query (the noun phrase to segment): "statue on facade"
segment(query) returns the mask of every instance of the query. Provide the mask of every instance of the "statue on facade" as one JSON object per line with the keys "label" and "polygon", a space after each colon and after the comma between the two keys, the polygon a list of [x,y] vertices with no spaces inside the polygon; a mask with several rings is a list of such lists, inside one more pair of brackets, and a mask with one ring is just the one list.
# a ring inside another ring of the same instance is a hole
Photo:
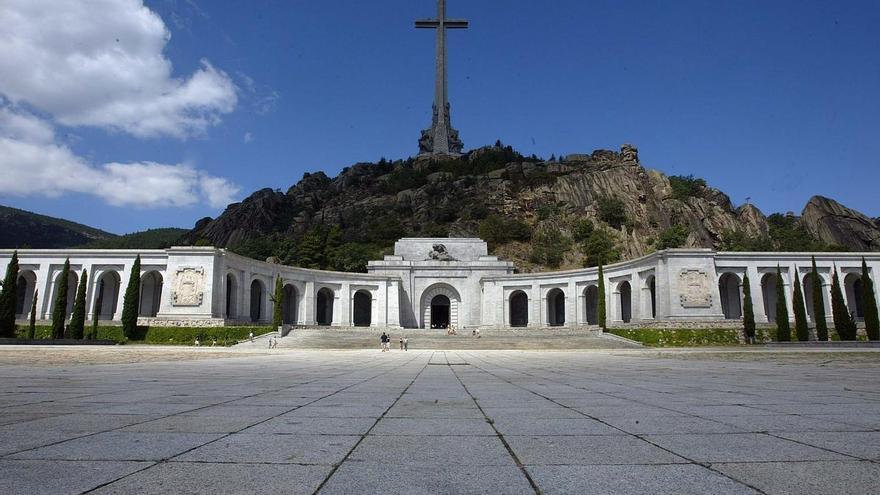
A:
{"label": "statue on facade", "polygon": [[441,244],[433,245],[432,250],[429,254],[429,260],[440,261],[458,261],[449,254],[447,249],[445,245]]}

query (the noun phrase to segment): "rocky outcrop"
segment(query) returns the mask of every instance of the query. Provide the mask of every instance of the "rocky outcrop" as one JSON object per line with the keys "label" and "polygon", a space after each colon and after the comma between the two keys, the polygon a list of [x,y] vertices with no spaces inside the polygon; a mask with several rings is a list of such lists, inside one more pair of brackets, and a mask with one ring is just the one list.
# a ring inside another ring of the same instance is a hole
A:
{"label": "rocky outcrop", "polygon": [[843,246],[855,251],[871,251],[880,250],[880,227],[877,222],[857,211],[846,207],[834,200],[820,196],[814,196],[809,200],[802,213],[801,221],[805,228],[815,237],[825,243]]}

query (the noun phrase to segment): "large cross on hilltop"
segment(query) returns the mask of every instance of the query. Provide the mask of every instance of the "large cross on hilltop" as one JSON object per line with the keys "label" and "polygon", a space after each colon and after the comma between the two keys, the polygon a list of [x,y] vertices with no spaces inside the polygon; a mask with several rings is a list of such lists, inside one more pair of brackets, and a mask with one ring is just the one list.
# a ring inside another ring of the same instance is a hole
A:
{"label": "large cross on hilltop", "polygon": [[436,66],[435,95],[433,107],[432,127],[423,131],[419,140],[420,155],[460,155],[464,145],[459,138],[458,133],[451,125],[447,86],[447,64],[446,29],[468,29],[468,20],[446,19],[446,0],[438,0],[438,14],[436,19],[422,19],[415,22],[416,28],[427,28],[436,29]]}

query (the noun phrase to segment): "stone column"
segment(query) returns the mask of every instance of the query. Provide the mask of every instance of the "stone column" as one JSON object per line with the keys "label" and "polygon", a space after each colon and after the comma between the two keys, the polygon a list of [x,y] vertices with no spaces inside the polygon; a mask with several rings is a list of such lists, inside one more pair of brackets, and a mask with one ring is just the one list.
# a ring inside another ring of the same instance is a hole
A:
{"label": "stone column", "polygon": [[576,284],[573,278],[569,280],[566,292],[566,326],[578,325],[578,301]]}
{"label": "stone column", "polygon": [[528,322],[528,327],[534,327],[539,328],[545,326],[544,319],[542,297],[540,284],[537,283],[533,283],[529,300],[530,304],[530,308]]}
{"label": "stone column", "polygon": [[304,317],[303,324],[307,326],[316,326],[315,285],[314,281],[308,281],[305,285],[305,289],[302,300],[304,307]]}
{"label": "stone column", "polygon": [[756,267],[752,266],[747,267],[747,271],[750,281],[751,294],[755,319],[756,323],[767,323],[767,316],[763,298],[763,288],[761,284],[761,276],[758,272]]}
{"label": "stone column", "polygon": [[[333,326],[337,326],[348,327],[352,326],[353,296],[349,282],[343,282],[338,292],[337,301],[339,308],[338,312],[334,307],[334,322]],[[336,316],[339,315],[338,322]]]}
{"label": "stone column", "polygon": [[251,295],[251,281],[252,273],[246,270],[242,270],[240,297],[240,302],[239,306],[238,319],[244,321],[250,321],[251,317],[250,311]]}

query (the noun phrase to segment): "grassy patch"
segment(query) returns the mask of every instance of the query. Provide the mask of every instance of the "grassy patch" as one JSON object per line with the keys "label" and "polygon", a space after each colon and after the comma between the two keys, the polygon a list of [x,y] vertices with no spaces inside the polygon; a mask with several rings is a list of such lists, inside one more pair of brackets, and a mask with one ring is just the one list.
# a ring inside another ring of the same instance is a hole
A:
{"label": "grassy patch", "polygon": [[[176,327],[138,327],[137,333],[133,339],[128,339],[123,335],[121,326],[98,326],[98,340],[111,340],[118,343],[139,344],[170,345],[192,345],[197,338],[204,345],[211,345],[213,340],[217,340],[217,345],[230,346],[247,339],[251,331],[257,336],[274,331],[274,327],[268,326],[226,327],[194,327],[190,328]],[[35,339],[49,339],[51,334],[51,326],[36,326],[35,331]],[[19,325],[15,336],[22,339],[26,337],[28,327]]]}
{"label": "grassy patch", "polygon": [[634,340],[651,347],[692,347],[705,346],[740,345],[738,336],[742,329],[617,329],[611,328],[609,332],[619,336]]}

